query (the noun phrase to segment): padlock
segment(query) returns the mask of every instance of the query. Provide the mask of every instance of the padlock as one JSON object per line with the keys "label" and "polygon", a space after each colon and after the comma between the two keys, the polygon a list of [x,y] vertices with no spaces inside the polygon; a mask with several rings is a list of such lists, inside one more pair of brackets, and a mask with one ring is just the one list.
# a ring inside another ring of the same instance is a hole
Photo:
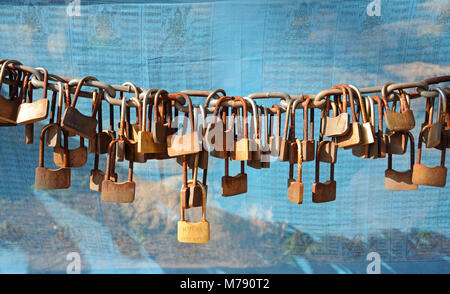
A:
{"label": "padlock", "polygon": [[[200,183],[197,179],[199,165],[198,167],[199,158],[199,154],[195,154],[197,155],[194,161],[193,176],[192,180],[190,180],[187,182],[189,189],[189,193],[188,208],[190,208],[202,206],[203,198],[201,189],[199,183]],[[206,193],[207,193],[206,177],[207,169],[204,169],[203,172],[203,183],[202,183],[205,189]],[[205,196],[207,200],[207,195],[205,195]]]}
{"label": "padlock", "polygon": [[[60,145],[61,135],[61,128],[59,124],[60,122],[53,124],[54,122],[55,112],[57,117],[61,118],[62,107],[62,103],[64,94],[64,90],[61,82],[57,82],[58,92],[54,92],[52,96],[51,110],[49,122],[53,126],[48,129],[46,139],[46,146],[51,147],[55,147]],[[58,97],[55,97],[57,93]],[[56,103],[56,98],[58,99]]]}
{"label": "padlock", "polygon": [[370,105],[371,121],[375,129],[375,123],[374,121],[375,115],[374,111],[375,109],[373,104],[375,100],[378,105],[378,129],[374,136],[375,142],[369,146],[369,152],[368,156],[372,159],[382,158],[386,157],[386,138],[383,131],[383,102],[381,98],[377,95],[373,95],[370,97],[366,97],[368,100]]}
{"label": "padlock", "polygon": [[[206,113],[203,105],[199,105],[198,107],[194,108],[194,125],[197,133],[201,135],[200,140],[201,144],[199,153],[198,153],[187,155],[187,169],[194,169],[194,164],[195,158],[198,154],[199,158],[198,167],[202,169],[207,169],[209,157],[209,154],[206,148],[206,141],[205,137],[206,127]],[[202,126],[198,126],[198,109],[202,114]],[[183,162],[183,156],[176,157],[176,162],[181,166]]]}
{"label": "padlock", "polygon": [[[313,161],[315,158],[315,151],[314,128],[314,108],[309,108],[310,114],[309,127],[308,126],[308,106],[312,99],[308,98],[302,103],[304,104],[303,115],[303,139],[301,140],[302,152],[302,157],[303,155],[302,161]],[[308,129],[310,128],[311,130],[309,133]]]}
{"label": "padlock", "polygon": [[288,136],[288,132],[290,133],[291,129],[289,126],[289,121],[291,116],[292,106],[295,100],[291,99],[290,101],[289,99],[288,106],[286,112],[285,118],[284,131],[283,136],[281,140],[279,152],[279,158],[280,162],[289,161],[289,156],[290,152],[289,149],[291,145],[291,140]]}
{"label": "padlock", "polygon": [[[318,159],[319,158],[319,162],[336,163],[337,159],[337,155],[338,147],[336,143],[335,144],[336,137],[332,137],[331,143],[323,145],[319,151],[316,150]],[[319,134],[319,141],[323,141],[323,128],[322,128],[325,117],[329,117],[329,109],[331,105],[333,112],[333,117],[337,117],[337,107],[335,103],[327,99],[325,108],[322,109],[321,114],[321,126]]]}
{"label": "padlock", "polygon": [[76,88],[73,99],[69,107],[66,109],[61,122],[61,127],[66,130],[74,133],[80,136],[85,138],[90,139],[94,137],[96,133],[97,121],[95,117],[95,112],[90,116],[85,116],[75,108],[79,93],[83,84],[88,81],[97,81],[97,79],[93,77],[88,76],[81,79]]}
{"label": "padlock", "polygon": [[426,148],[433,148],[438,146],[441,142],[441,137],[443,129],[442,124],[442,107],[447,102],[443,100],[441,94],[438,98],[438,104],[436,116],[436,122],[433,122],[435,98],[431,98],[427,99],[427,104],[431,103],[430,111],[428,119],[428,125],[432,126],[424,131],[423,138],[422,138],[425,143]]}
{"label": "padlock", "polygon": [[[137,153],[161,153],[167,151],[167,146],[165,140],[160,143],[156,142],[154,138],[153,133],[147,129],[147,100],[152,93],[149,89],[143,99],[142,111],[143,109],[141,130],[138,132],[137,141]],[[156,105],[155,108],[155,120],[159,118],[159,113]],[[152,125],[155,126],[155,124]]]}
{"label": "padlock", "polygon": [[93,104],[93,112],[97,113],[98,126],[98,130],[94,138],[89,140],[89,153],[103,154],[107,154],[109,144],[115,137],[107,130],[103,130],[102,106],[103,92],[100,88],[98,96],[98,102]]}
{"label": "padlock", "polygon": [[[414,165],[412,175],[412,181],[414,184],[440,187],[444,187],[446,184],[447,169],[445,166],[445,158],[446,148],[441,149],[441,159],[440,166],[432,167],[428,167],[422,164],[421,165],[422,145],[422,136],[425,130],[431,128],[431,125],[426,125],[422,130],[419,136],[417,159]],[[445,142],[447,140],[447,136],[444,131],[442,138]]]}
{"label": "padlock", "polygon": [[289,184],[287,191],[287,196],[288,200],[296,204],[301,204],[303,200],[303,191],[304,185],[302,182],[302,170],[303,154],[302,156],[303,150],[302,145],[300,140],[296,139],[298,153],[297,158],[298,159],[297,166],[297,177],[296,181],[291,181]]}
{"label": "padlock", "polygon": [[[35,68],[43,72],[44,80],[43,94],[42,98],[34,102],[25,103],[21,103],[18,108],[16,123],[22,125],[26,125],[31,124],[35,122],[43,120],[47,118],[49,107],[49,102],[47,98],[48,73],[46,69],[42,68]],[[28,86],[31,87],[31,84]]]}
{"label": "padlock", "polygon": [[[355,112],[355,105],[352,92],[346,85],[337,85],[344,92],[343,88],[346,88],[348,92],[348,96],[350,103],[352,119],[352,123],[350,125],[349,130],[345,135],[336,137],[336,141],[338,145],[338,147],[342,148],[347,147],[347,149],[356,147],[361,145],[362,142],[361,137],[361,125],[360,125]],[[346,97],[344,97],[345,102]]]}
{"label": "padlock", "polygon": [[222,178],[222,196],[226,197],[231,196],[247,193],[247,175],[245,172],[245,166],[244,161],[240,161],[241,169],[240,173],[235,176],[229,176],[229,163],[228,156],[225,160],[225,174]]}
{"label": "padlock", "polygon": [[184,156],[179,156],[182,158],[183,176],[183,181],[182,186],[180,192],[180,200],[181,206],[184,210],[185,209],[189,208],[189,204],[190,192],[191,190],[187,182],[187,155],[182,155]]}
{"label": "padlock", "polygon": [[320,182],[319,177],[320,171],[319,173],[320,161],[318,155],[322,147],[333,142],[329,141],[330,140],[325,140],[317,143],[315,169],[315,181],[312,186],[312,202],[316,203],[320,203],[334,201],[336,198],[336,182],[334,179],[334,163],[331,163],[330,168],[330,180],[323,183]]}
{"label": "padlock", "polygon": [[[90,172],[90,189],[94,191],[101,191],[102,183],[105,177],[105,172],[99,169],[99,159],[100,155],[98,154],[94,154],[94,167]],[[117,182],[117,175],[114,171],[114,167],[112,167],[113,172],[110,178],[112,181]],[[114,149],[113,151],[112,150],[113,154],[115,153]]]}
{"label": "padlock", "polygon": [[264,137],[265,138],[260,141],[265,143],[261,145],[261,158],[260,162],[261,164],[261,168],[270,168],[271,155],[270,144],[271,130],[272,126],[270,125],[269,127],[269,114],[268,109],[264,104],[260,106],[263,110],[264,116]]}
{"label": "padlock", "polygon": [[365,101],[364,103],[366,115],[366,119],[369,121],[371,132],[373,136],[373,143],[360,146],[356,147],[352,149],[352,155],[362,158],[369,158],[373,159],[378,158],[378,142],[376,137],[375,128],[375,120],[374,99],[369,96],[366,97],[364,97]]}
{"label": "padlock", "polygon": [[289,153],[289,162],[292,166],[292,164],[297,164],[297,160],[298,150],[296,141],[295,128],[295,124],[296,120],[295,118],[295,114],[298,104],[300,104],[302,100],[301,98],[296,98],[298,99],[294,99],[294,101],[292,105],[290,123],[288,139],[289,141],[288,145]]}
{"label": "padlock", "polygon": [[405,93],[401,90],[400,104],[401,102],[401,112],[399,113],[389,109],[389,106],[387,100],[387,89],[389,85],[394,83],[386,83],[382,88],[381,92],[384,103],[385,108],[385,112],[384,116],[387,128],[392,131],[408,131],[414,128],[415,124],[415,121],[413,113],[409,108],[409,104],[407,103]]}
{"label": "padlock", "polygon": [[124,141],[126,145],[130,145],[130,143],[124,135],[125,122],[125,118],[124,118],[127,106],[125,97],[123,97],[121,105],[121,118],[119,130],[119,137],[111,141],[111,142],[108,148],[108,154],[105,178],[104,179],[101,184],[101,200],[107,202],[111,202],[130,203],[134,201],[135,197],[135,183],[133,180],[133,160],[129,161],[128,177],[127,181],[119,183],[113,177],[113,166],[115,166],[115,157],[113,153],[115,145],[120,141]]}
{"label": "padlock", "polygon": [[242,122],[243,132],[243,137],[240,135],[242,134],[240,124],[241,119],[238,119],[238,123],[237,127],[238,131],[238,137],[236,141],[235,139],[234,146],[234,150],[230,150],[230,160],[235,161],[247,161],[252,159],[252,154],[250,151],[250,141],[248,135],[248,118],[247,105],[244,99],[241,97],[234,96],[233,99],[234,101],[238,101],[242,103],[242,116],[243,124]]}
{"label": "padlock", "polygon": [[[220,97],[215,106],[211,122],[208,125],[207,129],[205,133],[205,139],[206,145],[210,150],[210,154],[214,157],[223,159],[227,157],[230,150],[234,149],[234,115],[231,120],[230,128],[227,127],[227,121],[228,109],[221,106],[223,102],[232,100],[232,98],[227,96]],[[217,119],[218,115],[221,108],[222,114],[222,118],[219,122]]]}
{"label": "padlock", "polygon": [[357,95],[359,104],[360,113],[362,114],[362,118],[363,122],[360,126],[360,131],[361,139],[360,146],[368,145],[374,143],[374,134],[372,125],[369,121],[366,108],[365,100],[362,96],[359,90],[356,86],[352,85],[348,85],[349,90],[351,93],[352,89]]}
{"label": "padlock", "polygon": [[[154,102],[153,107],[154,105],[155,118],[152,125],[152,134],[154,142],[160,144],[167,144],[166,142],[168,134],[168,125],[164,122],[163,113],[157,110],[161,106],[164,110],[164,103],[167,97],[167,91],[163,90],[158,90],[154,97]],[[158,103],[161,102],[161,105]]]}
{"label": "padlock", "polygon": [[[19,103],[14,99],[8,99],[1,95],[0,96],[0,118],[1,122],[7,124],[16,125],[17,115],[18,115]],[[19,63],[13,60],[7,60],[3,62],[0,72],[0,91],[2,86],[2,82],[9,64]]]}
{"label": "padlock", "polygon": [[244,97],[245,102],[249,102],[252,108],[252,120],[250,120],[249,148],[251,155],[251,160],[248,160],[247,163],[248,166],[256,169],[261,169],[262,167],[261,157],[262,153],[261,130],[260,120],[261,116],[260,110],[253,99],[248,97]]}
{"label": "padlock", "polygon": [[177,93],[176,95],[182,96],[188,103],[189,116],[189,120],[191,128],[191,132],[181,135],[175,134],[167,136],[167,152],[170,157],[177,157],[177,156],[193,154],[200,152],[200,148],[199,137],[198,133],[194,125],[194,119],[193,108],[191,100],[189,96],[183,93]]}
{"label": "padlock", "polygon": [[443,132],[445,132],[447,137],[447,141],[441,140],[440,144],[434,148],[441,150],[445,148],[450,148],[450,113],[449,109],[450,109],[446,95],[442,88],[438,87],[435,87],[434,90],[436,90],[439,94],[440,98],[442,102],[442,109],[439,113],[440,122],[443,127],[442,133]]}
{"label": "padlock", "polygon": [[[251,130],[250,135],[249,147],[251,154],[251,160],[247,161],[247,166],[257,169],[261,169],[263,167],[262,158],[262,152],[263,154],[262,145],[262,133],[261,119],[262,115],[260,109],[252,99],[247,97],[244,97],[245,100],[249,102],[252,106],[253,118],[251,121],[250,130]],[[247,100],[247,98],[250,99],[252,100]]]}
{"label": "padlock", "polygon": [[[270,151],[270,155],[274,157],[279,157],[280,155],[280,150],[282,138],[281,135],[281,110],[278,104],[274,104],[271,108],[275,108],[277,115],[277,126],[275,134],[276,135],[270,134],[269,141]],[[271,126],[269,129],[271,132],[272,128],[272,120],[273,116],[271,113],[270,118]]]}
{"label": "padlock", "polygon": [[[330,89],[341,89],[343,98],[344,98],[343,103],[342,111],[335,117],[331,117],[327,116],[324,118],[323,125],[323,131],[326,137],[330,137],[345,136],[350,130],[349,120],[350,121],[349,115],[347,112],[347,96],[345,88],[339,85],[335,85]],[[337,95],[334,95],[335,99],[339,99]],[[328,99],[330,99],[328,95]]]}
{"label": "padlock", "polygon": [[[39,165],[35,171],[35,189],[66,189],[70,187],[71,176],[71,172],[68,166],[67,152],[64,157],[64,166],[60,168],[56,169],[49,169],[44,167],[44,139],[46,132],[52,125],[50,124],[43,128],[40,135],[39,158]],[[68,144],[67,137],[64,137],[64,143]]]}
{"label": "padlock", "polygon": [[[30,83],[29,78],[31,74],[27,74],[24,79],[22,87],[22,90],[19,99],[20,97],[22,101],[22,105],[24,103],[30,104],[34,102],[32,98],[33,94],[33,90],[31,82]],[[34,124],[32,123],[28,123],[30,124],[25,124],[25,144],[33,144],[34,138]],[[46,140],[47,140],[50,134],[48,129]]]}
{"label": "padlock", "polygon": [[417,190],[418,188],[417,184],[413,183],[412,178],[413,169],[414,163],[414,139],[411,133],[409,131],[405,133],[409,137],[410,143],[410,170],[400,172],[392,169],[392,153],[388,153],[388,167],[385,171],[385,188],[388,190]]}
{"label": "padlock", "polygon": [[200,222],[195,223],[186,221],[185,218],[185,212],[183,207],[181,207],[181,220],[178,221],[177,230],[177,237],[179,242],[188,243],[205,243],[209,242],[210,238],[210,227],[208,222],[206,219],[206,191],[202,184],[198,183],[202,191],[203,198],[202,213],[202,218]]}

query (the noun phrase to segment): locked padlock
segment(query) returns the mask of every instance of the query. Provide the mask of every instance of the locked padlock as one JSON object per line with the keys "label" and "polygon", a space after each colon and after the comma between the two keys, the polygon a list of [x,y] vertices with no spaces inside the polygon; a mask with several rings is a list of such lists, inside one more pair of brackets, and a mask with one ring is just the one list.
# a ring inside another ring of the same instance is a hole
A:
{"label": "locked padlock", "polygon": [[[70,187],[71,177],[71,172],[68,166],[68,157],[66,151],[64,158],[64,166],[60,168],[56,169],[49,169],[44,167],[44,138],[47,131],[53,125],[49,124],[43,128],[40,135],[39,158],[39,165],[35,171],[35,189],[66,189]],[[64,137],[64,144],[68,144],[67,138],[68,137]]]}
{"label": "locked padlock", "polygon": [[411,133],[409,131],[405,133],[409,137],[410,143],[410,169],[406,171],[402,171],[402,172],[392,169],[392,153],[388,153],[388,167],[385,171],[385,186],[387,190],[417,190],[418,188],[417,184],[413,183],[412,178],[413,169],[414,163],[414,139]]}

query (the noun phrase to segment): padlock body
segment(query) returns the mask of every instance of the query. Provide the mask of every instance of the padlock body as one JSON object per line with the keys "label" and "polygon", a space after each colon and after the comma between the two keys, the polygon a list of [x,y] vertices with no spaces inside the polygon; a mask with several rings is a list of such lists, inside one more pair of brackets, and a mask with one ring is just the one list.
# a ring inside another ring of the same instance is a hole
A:
{"label": "padlock body", "polygon": [[412,180],[412,170],[404,171],[402,172],[396,171],[392,169],[389,169],[385,170],[385,188],[388,190],[416,190],[418,189],[418,185],[413,183]]}
{"label": "padlock body", "polygon": [[232,196],[247,193],[247,174],[243,173],[241,173],[233,177],[231,176],[223,176],[222,179],[222,196]]}
{"label": "padlock body", "polygon": [[54,170],[48,169],[44,167],[37,167],[35,170],[35,189],[66,189],[70,187],[71,175],[70,168],[61,168]]}
{"label": "padlock body", "polygon": [[333,201],[336,199],[336,181],[332,180],[323,183],[319,182],[317,182],[313,183],[312,190],[312,202],[317,203],[321,203]]}
{"label": "padlock body", "polygon": [[200,221],[195,223],[193,222],[188,222],[184,220],[179,220],[177,227],[177,236],[179,242],[188,243],[205,243],[209,242],[210,238],[210,228],[209,223],[205,220]]}
{"label": "padlock body", "polygon": [[303,200],[303,190],[304,184],[300,182],[292,181],[294,182],[290,182],[287,191],[287,196],[288,200],[296,204],[301,204]]}
{"label": "padlock body", "polygon": [[447,168],[442,166],[430,167],[424,166],[426,165],[416,163],[413,168],[412,181],[414,184],[440,187],[444,187],[446,184]]}
{"label": "padlock body", "polygon": [[112,180],[104,179],[102,183],[101,200],[105,202],[110,202],[129,203],[133,202],[135,198],[135,182],[129,182],[117,183]]}

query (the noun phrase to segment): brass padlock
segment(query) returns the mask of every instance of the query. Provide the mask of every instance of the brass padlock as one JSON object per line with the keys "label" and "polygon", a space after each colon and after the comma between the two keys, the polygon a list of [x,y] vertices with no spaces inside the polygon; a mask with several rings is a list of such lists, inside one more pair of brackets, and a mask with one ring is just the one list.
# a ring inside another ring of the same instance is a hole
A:
{"label": "brass padlock", "polygon": [[384,116],[387,128],[392,131],[408,131],[414,128],[415,124],[415,121],[413,113],[409,108],[409,104],[407,103],[405,93],[402,91],[400,91],[401,95],[400,101],[401,105],[401,112],[397,113],[389,108],[387,100],[387,87],[393,83],[386,83],[383,87],[381,92],[384,103],[385,109],[385,114]]}
{"label": "brass padlock", "polygon": [[[341,89],[343,98],[344,96],[342,111],[336,116],[331,117],[327,116],[324,118],[323,125],[323,131],[326,137],[330,137],[345,136],[350,130],[349,122],[350,120],[349,115],[347,112],[347,98],[346,89],[340,85],[336,85],[330,89]],[[335,95],[335,101],[340,98],[336,95]],[[328,95],[326,99],[331,99]]]}
{"label": "brass padlock", "polygon": [[[152,132],[147,129],[147,100],[152,93],[149,89],[143,99],[142,112],[143,110],[142,118],[142,122],[141,129],[138,133],[137,140],[137,153],[154,153],[158,154],[167,151],[167,145],[165,140],[160,143],[156,142]],[[157,106],[155,106],[155,120],[158,120],[159,118]],[[152,131],[154,132],[154,128]],[[155,126],[155,124],[152,125]]]}
{"label": "brass padlock", "polygon": [[[360,125],[355,112],[355,105],[352,92],[351,90],[347,88],[348,92],[348,96],[350,103],[352,118],[352,122],[350,125],[349,130],[345,135],[336,137],[336,141],[338,145],[338,147],[342,148],[346,147],[349,148],[353,148],[361,145],[362,141],[361,140],[361,125]],[[340,85],[337,87],[341,87],[341,89],[345,89],[347,85]],[[346,97],[344,97],[345,102]]]}
{"label": "brass padlock", "polygon": [[302,182],[302,166],[303,156],[302,154],[303,150],[301,142],[299,139],[296,139],[298,153],[297,158],[298,159],[297,166],[297,177],[296,181],[290,181],[288,185],[287,194],[287,196],[288,200],[296,204],[301,204],[303,200],[303,191],[304,185]]}
{"label": "brass padlock", "polygon": [[[238,129],[237,133],[238,135],[237,140],[234,141],[234,150],[230,150],[230,160],[235,161],[247,161],[252,159],[252,154],[250,151],[250,142],[248,134],[248,116],[247,105],[245,101],[242,97],[236,97],[236,96],[232,98],[235,101],[240,101],[242,104],[242,127],[241,129],[240,119],[237,119],[237,129]],[[243,130],[243,137],[242,134],[242,128]]]}
{"label": "brass padlock", "polygon": [[388,167],[385,171],[385,186],[387,190],[417,190],[418,188],[417,184],[413,184],[412,177],[414,162],[414,138],[410,132],[405,132],[409,138],[410,142],[410,170],[400,172],[392,169],[392,153],[388,153]]}
{"label": "brass padlock", "polygon": [[76,88],[73,99],[69,107],[66,109],[61,122],[61,127],[66,130],[74,133],[82,137],[90,139],[94,137],[96,133],[97,121],[95,117],[95,112],[90,116],[85,116],[75,108],[79,93],[83,84],[88,81],[97,81],[97,79],[93,77],[88,76],[81,79]]}
{"label": "brass padlock", "polygon": [[[426,125],[422,130],[419,136],[418,148],[417,157],[417,161],[414,165],[412,175],[412,181],[414,184],[440,187],[444,187],[446,184],[447,169],[445,166],[445,158],[446,148],[441,150],[441,159],[440,166],[432,167],[428,167],[422,164],[421,165],[422,145],[422,136],[425,130],[431,128],[431,125]],[[445,141],[447,140],[446,134],[444,131],[442,139]]]}
{"label": "brass padlock", "polygon": [[363,122],[360,126],[360,131],[361,139],[360,146],[362,146],[374,143],[374,134],[372,125],[369,121],[369,119],[367,113],[365,100],[362,96],[359,90],[356,86],[352,85],[348,85],[349,90],[351,93],[352,89],[357,94],[359,105],[360,112],[362,115]]}
{"label": "brass padlock", "polygon": [[[64,166],[60,168],[56,169],[49,169],[44,167],[44,139],[46,132],[53,125],[49,124],[43,128],[40,135],[39,158],[39,165],[35,171],[35,189],[66,189],[70,187],[71,176],[71,172],[68,166],[68,157],[66,151],[64,158]],[[63,141],[66,145],[68,142],[66,136]]]}
{"label": "brass padlock", "polygon": [[[335,144],[336,137],[333,137],[330,144],[323,145],[321,149],[317,151],[317,156],[320,162],[336,163],[337,159],[337,155],[338,147],[336,143]],[[322,128],[325,116],[328,118],[330,105],[332,107],[333,113],[333,117],[337,117],[337,107],[335,103],[327,99],[325,108],[322,109],[321,114],[321,125],[319,135],[319,141],[323,141],[323,128]]]}
{"label": "brass padlock", "polygon": [[202,213],[202,218],[200,222],[195,223],[186,221],[185,218],[185,212],[183,207],[181,207],[181,220],[178,221],[177,230],[177,237],[179,242],[188,243],[205,243],[209,242],[210,238],[210,227],[208,222],[206,219],[206,190],[202,184],[198,183],[202,191],[203,198]]}
{"label": "brass padlock", "polygon": [[331,163],[330,168],[330,180],[323,183],[320,182],[319,177],[320,171],[319,173],[320,162],[318,156],[322,147],[333,142],[329,141],[330,140],[325,140],[317,143],[315,169],[315,181],[312,186],[312,202],[316,203],[320,203],[334,201],[336,198],[336,182],[334,179],[334,163]]}

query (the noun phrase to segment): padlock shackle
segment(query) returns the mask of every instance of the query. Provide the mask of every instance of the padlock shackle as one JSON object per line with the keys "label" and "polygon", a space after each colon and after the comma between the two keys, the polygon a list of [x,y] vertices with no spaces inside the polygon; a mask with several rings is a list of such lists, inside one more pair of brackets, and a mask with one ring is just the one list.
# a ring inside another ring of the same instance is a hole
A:
{"label": "padlock shackle", "polygon": [[98,81],[98,79],[92,76],[85,76],[87,77],[83,77],[77,84],[74,94],[73,99],[71,102],[70,106],[74,108],[77,102],[78,97],[82,87],[86,82],[91,81]]}
{"label": "padlock shackle", "polygon": [[[39,155],[39,167],[44,167],[44,143],[45,135],[48,130],[51,127],[55,126],[59,127],[59,125],[55,123],[51,123],[43,127],[40,134]],[[66,142],[67,144],[67,140],[66,136],[65,136],[63,162],[63,167],[66,168],[68,167],[68,152]]]}
{"label": "padlock shackle", "polygon": [[[319,158],[320,150],[324,145],[328,144],[332,145],[332,141],[328,140],[322,140],[324,141],[319,141],[317,144],[316,156],[315,169],[315,181],[316,183],[320,182],[320,162]],[[334,181],[334,163],[331,163],[330,166],[330,180]]]}
{"label": "padlock shackle", "polygon": [[285,140],[287,139],[287,135],[288,131],[289,121],[291,114],[292,108],[292,104],[293,104],[295,100],[291,99],[290,101],[289,99],[288,106],[286,112],[285,118],[284,131],[283,138],[281,139]]}
{"label": "padlock shackle", "polygon": [[[415,144],[413,135],[408,131],[404,133],[409,137],[410,143],[410,170],[412,171],[413,169],[415,157],[415,149],[414,151]],[[388,153],[388,169],[392,170],[392,153]],[[419,150],[418,148],[418,154],[417,154],[419,157]],[[419,145],[420,143],[420,136],[419,138]],[[420,163],[420,162],[421,161],[417,162]]]}
{"label": "padlock shackle", "polygon": [[[418,147],[417,154],[417,158],[416,160],[417,164],[421,164],[422,145],[423,141],[423,137],[424,131],[432,127],[432,125],[426,125],[421,131],[419,135]],[[441,167],[445,167],[445,160],[446,148],[442,148],[441,153],[441,158],[440,165]],[[447,132],[442,132],[442,140],[445,142],[447,142]]]}

